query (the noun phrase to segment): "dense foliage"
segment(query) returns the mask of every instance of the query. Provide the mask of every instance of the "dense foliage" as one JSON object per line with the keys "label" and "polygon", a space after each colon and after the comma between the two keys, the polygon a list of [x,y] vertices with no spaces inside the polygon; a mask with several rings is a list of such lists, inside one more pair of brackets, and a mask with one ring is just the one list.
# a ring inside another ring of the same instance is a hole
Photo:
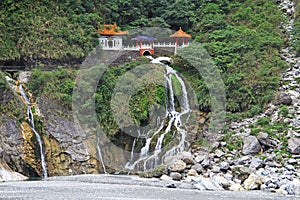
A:
{"label": "dense foliage", "polygon": [[33,92],[34,97],[46,96],[54,100],[58,101],[62,104],[69,108],[71,108],[72,100],[72,96],[74,85],[74,81],[76,76],[76,72],[73,70],[67,69],[61,68],[63,67],[59,67],[55,70],[51,71],[42,71],[38,69],[34,69],[32,72],[31,76],[31,80],[28,85],[29,89]]}
{"label": "dense foliage", "polygon": [[[97,45],[97,36],[95,31],[98,25],[104,23],[111,23],[116,22],[123,29],[127,29],[145,26],[151,26],[168,27],[172,29],[177,29],[181,26],[186,31],[192,34],[194,39],[202,44],[211,56],[219,70],[226,86],[227,102],[227,110],[231,113],[236,113],[233,117],[240,117],[251,116],[261,111],[266,103],[272,100],[274,93],[279,83],[279,74],[285,67],[285,63],[280,57],[280,50],[286,43],[286,39],[282,29],[282,23],[286,20],[283,16],[276,3],[272,0],[173,0],[169,1],[163,0],[146,0],[142,1],[132,0],[116,0],[106,1],[92,0],[84,1],[76,0],[50,1],[46,0],[38,1],[27,0],[23,1],[3,0],[0,4],[0,61],[14,60],[19,61],[25,61],[49,59],[64,62],[78,58],[84,58],[91,49]],[[182,73],[195,89],[201,109],[209,111],[210,99],[206,86],[200,75],[196,75],[194,68],[177,57],[173,67]],[[65,78],[47,75],[36,70],[33,74],[31,87],[38,96],[40,90],[45,87],[58,91],[57,97],[70,102],[70,92],[60,87],[63,81],[68,81],[67,89],[71,88],[73,76]],[[126,69],[126,64],[117,68],[113,68],[106,80],[99,86],[102,94],[108,97],[96,96],[100,103],[108,98],[114,82],[122,73],[117,72]],[[300,25],[298,13],[295,24],[295,40],[293,44],[299,55],[299,33]],[[104,116],[110,116],[110,111],[104,110],[109,107],[102,106],[96,109]],[[137,113],[148,107],[148,103],[136,104],[139,108],[132,111]],[[148,112],[140,112],[137,121],[142,122],[148,116]],[[145,95],[140,91],[140,101],[144,101]],[[153,90],[153,94],[159,92]],[[57,77],[59,81],[54,80]]]}
{"label": "dense foliage", "polygon": [[83,58],[97,43],[95,28],[97,23],[101,22],[102,2],[98,0],[91,0],[83,2],[75,0],[57,1],[42,0],[40,1],[28,0],[24,1],[4,0],[0,2],[0,60],[4,61],[11,60],[15,60],[26,64],[30,64],[34,61],[51,60],[69,61],[75,58]]}

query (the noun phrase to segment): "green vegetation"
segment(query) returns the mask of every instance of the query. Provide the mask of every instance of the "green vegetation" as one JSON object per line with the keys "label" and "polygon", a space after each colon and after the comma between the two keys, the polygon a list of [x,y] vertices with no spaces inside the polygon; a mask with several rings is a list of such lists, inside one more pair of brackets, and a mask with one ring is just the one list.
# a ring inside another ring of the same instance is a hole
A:
{"label": "green vegetation", "polygon": [[[4,73],[0,71],[0,113],[4,113],[5,115],[5,117],[15,118],[20,122],[22,122],[24,120],[24,116],[22,112],[21,111],[22,108],[20,108],[17,106],[18,102],[12,91],[9,86],[7,82],[6,83],[5,75]],[[0,119],[0,123],[2,119],[2,117],[1,116]]]}
{"label": "green vegetation", "polygon": [[[129,94],[131,90],[130,86],[137,84],[139,78],[136,73],[130,74],[130,70],[145,63],[148,63],[148,60],[142,59],[134,62],[125,63],[122,65],[117,66],[108,68],[103,75],[100,80],[97,88],[97,93],[95,94],[96,110],[98,118],[102,125],[108,129],[112,129],[113,130],[118,128],[113,115],[111,107],[111,100],[115,92],[116,94],[118,91],[123,92],[127,91]],[[158,105],[165,106],[165,92],[163,86],[150,83],[139,87],[133,92],[129,102],[130,109],[130,115],[133,121],[138,125],[146,125],[149,121],[151,113],[151,109],[156,109]],[[120,80],[127,84],[120,84],[120,88],[117,88],[117,91],[114,91],[115,87],[118,82],[120,77],[126,73],[129,74],[125,80]],[[123,108],[119,107],[119,109],[121,113]],[[138,75],[142,76],[142,73]],[[145,72],[142,70],[143,74]]]}
{"label": "green vegetation", "polygon": [[[276,122],[271,122],[270,117],[262,117],[257,120],[256,124],[253,125],[251,129],[251,135],[256,135],[261,132],[267,133],[269,137],[279,141],[282,142],[282,146],[280,148],[274,149],[277,155],[285,154],[290,155],[290,154],[287,150],[288,140],[287,138],[288,130],[292,128],[293,129],[288,123],[282,121]],[[284,115],[288,113],[288,111],[284,105],[281,109],[284,112],[280,111],[278,115]]]}
{"label": "green vegetation", "polygon": [[241,150],[242,149],[243,141],[242,137],[238,136],[234,136],[234,132],[230,132],[226,133],[223,137],[223,141],[227,142],[226,148],[227,147],[229,151],[237,150]]}
{"label": "green vegetation", "polygon": [[51,71],[42,71],[38,69],[34,69],[32,72],[31,76],[31,80],[29,83],[28,87],[33,93],[34,97],[46,96],[51,99],[59,101],[63,106],[64,104],[67,108],[71,108],[72,100],[72,94],[74,86],[74,82],[76,75],[76,70],[66,69],[59,67],[55,70]]}
{"label": "green vegetation", "polygon": [[70,61],[77,58],[83,58],[97,43],[95,28],[97,23],[101,23],[101,15],[103,6],[103,2],[98,0],[79,1],[75,0],[55,1],[43,0],[39,1],[29,0],[22,1],[4,0],[0,4],[0,60],[5,61],[13,60],[25,63],[29,65],[36,62],[48,60],[64,62]]}
{"label": "green vegetation", "polygon": [[[116,22],[123,30],[149,26],[168,27],[175,30],[181,27],[187,32],[192,34],[194,40],[201,43],[213,60],[225,84],[228,116],[229,120],[250,117],[263,111],[265,105],[273,99],[274,93],[279,84],[279,74],[286,66],[285,62],[280,58],[280,50],[286,43],[287,39],[280,28],[285,19],[274,0],[202,0],[198,1],[190,0],[156,0],[148,0],[144,1],[130,0],[117,1],[93,0],[82,1],[74,0],[54,1],[44,0],[40,1],[26,0],[22,1],[4,0],[0,4],[0,63],[13,62],[40,65],[40,69],[47,68],[48,63],[75,63],[79,64],[98,43],[96,30],[99,24]],[[44,72],[34,68],[29,87],[36,97],[43,95],[57,100],[71,109],[72,91],[74,87],[75,71],[59,67],[56,71]],[[140,63],[133,62],[109,68],[100,81],[95,96],[97,113],[100,122],[110,129],[118,128],[112,114],[110,102],[115,85],[119,77],[139,64],[149,62],[145,60]],[[149,109],[157,104],[164,105],[165,95],[163,87],[156,85],[146,85],[136,90],[130,102],[131,116],[134,122],[140,125],[147,124],[150,114]],[[192,65],[178,56],[173,56],[174,62],[172,66],[187,80],[195,92],[201,110],[209,112],[211,101],[208,86],[213,86],[215,82],[205,81]],[[299,55],[300,38],[299,5],[297,4],[294,35],[296,41],[292,44]],[[181,92],[177,79],[172,77],[176,95]],[[266,125],[267,121],[262,120],[260,125]],[[197,59],[193,53],[189,57]],[[286,115],[284,107],[281,114]]]}

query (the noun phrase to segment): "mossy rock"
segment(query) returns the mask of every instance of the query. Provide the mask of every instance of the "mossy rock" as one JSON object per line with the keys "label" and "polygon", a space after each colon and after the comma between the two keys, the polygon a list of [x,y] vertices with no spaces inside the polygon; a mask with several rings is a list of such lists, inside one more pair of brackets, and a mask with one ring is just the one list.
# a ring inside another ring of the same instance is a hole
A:
{"label": "mossy rock", "polygon": [[156,166],[153,170],[146,171],[139,174],[141,177],[146,178],[151,178],[155,177],[158,178],[162,176],[163,174],[167,174],[167,167],[164,165],[160,165]]}

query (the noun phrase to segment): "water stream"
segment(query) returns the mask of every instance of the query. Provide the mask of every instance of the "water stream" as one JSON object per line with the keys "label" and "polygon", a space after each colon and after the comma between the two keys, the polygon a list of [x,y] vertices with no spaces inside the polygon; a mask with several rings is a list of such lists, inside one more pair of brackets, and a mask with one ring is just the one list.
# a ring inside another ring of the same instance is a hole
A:
{"label": "water stream", "polygon": [[106,169],[102,155],[102,152],[101,151],[99,138],[98,137],[97,150],[100,160],[103,170],[104,173],[107,174],[109,173],[107,172]]}
{"label": "water stream", "polygon": [[39,146],[41,162],[42,169],[42,173],[44,178],[48,177],[47,170],[46,162],[45,157],[43,145],[43,142],[40,136],[35,129],[34,118],[32,111],[31,104],[29,99],[21,83],[19,87],[22,98],[23,97],[27,104],[27,113],[28,119],[31,129],[35,135],[37,142]]}
{"label": "water stream", "polygon": [[[125,167],[132,170],[134,169],[147,171],[145,170],[153,169],[157,165],[163,163],[165,158],[169,156],[173,156],[185,150],[190,144],[186,141],[186,136],[187,132],[182,127],[183,124],[182,119],[184,115],[189,116],[190,111],[189,101],[187,92],[187,88],[182,78],[178,75],[176,70],[167,65],[166,65],[159,61],[149,56],[148,58],[156,63],[162,65],[165,69],[164,76],[165,80],[166,102],[166,113],[164,119],[157,119],[157,126],[153,134],[149,134],[154,131],[152,129],[146,134],[145,143],[141,149],[140,156],[137,160],[134,161],[133,156],[134,149],[136,144],[134,140],[131,152],[131,156],[130,160]],[[167,134],[171,134],[172,139],[176,135],[179,141],[178,144],[167,150],[163,150],[163,141]],[[175,102],[175,90],[174,92],[172,77],[177,79],[180,84],[181,88],[181,93],[179,97],[177,95],[177,99],[180,104],[180,110],[176,109]],[[150,146],[155,142],[155,147],[153,152],[150,152]],[[154,140],[157,138],[156,142]]]}

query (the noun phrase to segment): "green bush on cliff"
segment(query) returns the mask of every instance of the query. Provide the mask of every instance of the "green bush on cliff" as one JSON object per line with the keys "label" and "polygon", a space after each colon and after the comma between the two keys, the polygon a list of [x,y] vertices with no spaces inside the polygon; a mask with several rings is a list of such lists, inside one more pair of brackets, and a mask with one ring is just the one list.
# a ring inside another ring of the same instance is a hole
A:
{"label": "green bush on cliff", "polygon": [[76,76],[76,70],[66,69],[59,67],[55,70],[51,71],[42,71],[38,69],[34,69],[32,72],[30,81],[28,86],[31,91],[35,97],[45,96],[52,99],[60,102],[61,104],[66,106],[67,108],[71,108],[72,101],[72,97],[74,85],[74,81]]}

